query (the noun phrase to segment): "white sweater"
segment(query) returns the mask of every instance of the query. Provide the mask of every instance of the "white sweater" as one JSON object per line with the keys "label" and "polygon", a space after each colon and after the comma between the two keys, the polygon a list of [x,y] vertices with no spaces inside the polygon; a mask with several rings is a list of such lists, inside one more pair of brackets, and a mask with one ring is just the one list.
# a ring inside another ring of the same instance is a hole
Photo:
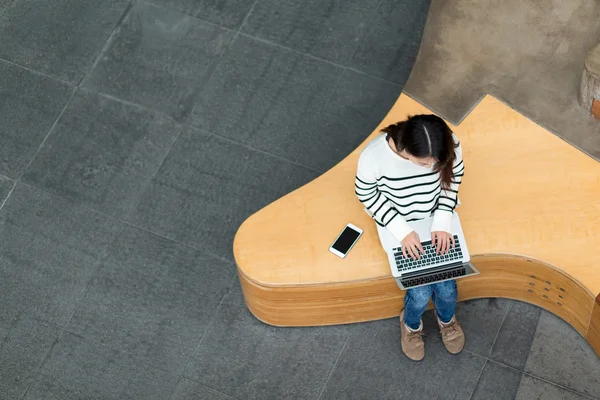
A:
{"label": "white sweater", "polygon": [[458,197],[458,189],[464,174],[464,166],[462,158],[462,148],[455,135],[455,141],[459,146],[455,149],[456,159],[453,166],[454,178],[449,190],[441,190],[440,174],[433,171],[433,166],[430,168],[419,166],[401,157],[390,148],[386,138],[386,134],[382,133],[368,143],[359,158],[355,184],[355,193],[380,227],[386,227],[399,242],[413,230],[407,222],[430,217],[433,212],[432,231],[443,231],[451,233],[452,214],[456,206],[460,204]]}

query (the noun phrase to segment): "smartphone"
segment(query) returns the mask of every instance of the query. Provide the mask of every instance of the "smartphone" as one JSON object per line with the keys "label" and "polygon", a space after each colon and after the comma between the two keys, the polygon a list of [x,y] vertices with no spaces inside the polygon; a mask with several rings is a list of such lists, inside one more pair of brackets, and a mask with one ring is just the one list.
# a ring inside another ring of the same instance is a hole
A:
{"label": "smartphone", "polygon": [[349,223],[339,235],[331,246],[329,250],[334,254],[341,258],[345,258],[345,257],[358,240],[364,231],[354,225]]}

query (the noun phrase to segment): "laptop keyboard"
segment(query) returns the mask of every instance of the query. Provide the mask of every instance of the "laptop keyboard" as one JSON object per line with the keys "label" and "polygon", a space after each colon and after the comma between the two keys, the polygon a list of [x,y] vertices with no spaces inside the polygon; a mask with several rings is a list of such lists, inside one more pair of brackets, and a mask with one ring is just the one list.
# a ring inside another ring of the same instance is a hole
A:
{"label": "laptop keyboard", "polygon": [[459,241],[458,236],[454,234],[455,246],[446,254],[442,255],[435,252],[435,246],[432,246],[432,241],[422,242],[422,247],[426,254],[421,254],[421,258],[416,260],[409,257],[407,258],[402,254],[401,247],[394,248],[393,251],[397,269],[400,273],[424,266],[460,261],[463,257],[462,250]]}
{"label": "laptop keyboard", "polygon": [[401,280],[403,287],[408,288],[425,284],[429,284],[466,275],[466,267],[459,267],[447,271],[409,279],[405,279]]}

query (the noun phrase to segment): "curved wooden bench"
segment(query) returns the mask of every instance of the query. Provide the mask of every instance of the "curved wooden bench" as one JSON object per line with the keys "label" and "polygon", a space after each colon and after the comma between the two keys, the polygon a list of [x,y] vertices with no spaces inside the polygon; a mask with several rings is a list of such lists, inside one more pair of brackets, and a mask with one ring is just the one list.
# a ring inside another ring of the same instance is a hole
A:
{"label": "curved wooden bench", "polygon": [[[600,164],[488,94],[459,126],[453,128],[463,144],[466,173],[459,194],[462,204],[458,209],[474,264],[482,274],[458,280],[460,300],[490,297],[510,298],[535,304],[563,318],[585,337],[600,356]],[[234,240],[234,253],[246,303],[250,311],[265,323],[281,326],[297,326],[341,324],[399,316],[404,294],[392,278],[385,254],[380,245],[374,221],[369,218],[354,193],[354,179],[359,153],[363,147],[383,126],[404,119],[406,115],[431,112],[403,94],[380,125],[364,143],[340,163],[315,180],[278,200],[248,218],[239,229]],[[364,235],[345,259],[340,259],[328,252],[329,246],[348,221],[364,229]]]}

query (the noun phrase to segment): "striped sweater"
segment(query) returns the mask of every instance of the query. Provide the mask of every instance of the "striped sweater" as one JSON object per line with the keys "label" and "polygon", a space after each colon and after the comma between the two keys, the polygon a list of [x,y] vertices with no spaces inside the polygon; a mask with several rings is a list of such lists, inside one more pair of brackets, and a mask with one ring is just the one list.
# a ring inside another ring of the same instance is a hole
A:
{"label": "striped sweater", "polygon": [[[370,141],[360,154],[355,181],[355,193],[380,227],[386,227],[399,242],[413,230],[407,222],[433,216],[432,231],[440,231],[451,232],[452,214],[456,206],[460,204],[458,197],[458,189],[464,173],[464,166],[462,158],[462,149],[460,145],[455,149],[456,160],[453,166],[454,178],[449,190],[442,190],[439,173],[433,172],[433,167],[429,168],[416,165],[395,153],[388,144],[385,132]],[[455,142],[459,140],[454,136]]]}

